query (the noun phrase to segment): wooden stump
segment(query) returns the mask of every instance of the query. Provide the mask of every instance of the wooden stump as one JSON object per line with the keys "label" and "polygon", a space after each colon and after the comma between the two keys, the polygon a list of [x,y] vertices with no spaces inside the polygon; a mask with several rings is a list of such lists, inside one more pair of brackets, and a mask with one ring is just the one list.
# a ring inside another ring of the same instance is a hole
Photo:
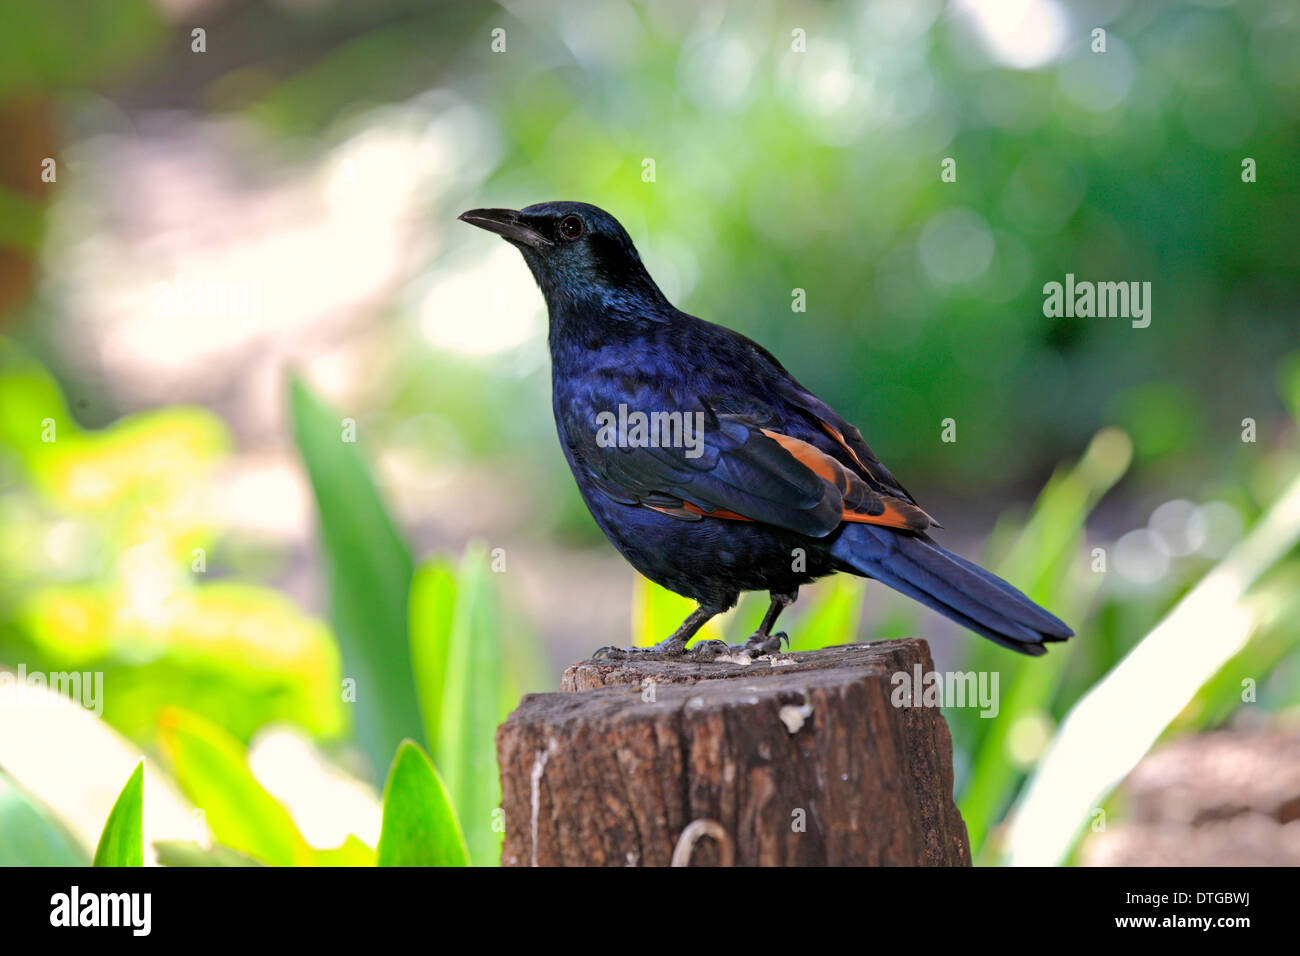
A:
{"label": "wooden stump", "polygon": [[527,695],[496,733],[506,824],[503,865],[713,865],[733,861],[737,865],[970,865],[966,828],[952,800],[952,745],[947,727],[937,708],[893,705],[893,674],[934,669],[926,643],[916,639],[857,644],[761,659],[748,664],[584,661],[567,668],[561,693]]}

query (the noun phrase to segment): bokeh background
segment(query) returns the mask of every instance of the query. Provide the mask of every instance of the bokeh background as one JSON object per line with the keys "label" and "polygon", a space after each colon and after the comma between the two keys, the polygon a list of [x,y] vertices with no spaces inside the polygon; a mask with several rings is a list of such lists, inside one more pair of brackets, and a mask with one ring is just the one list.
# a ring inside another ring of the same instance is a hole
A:
{"label": "bokeh background", "polygon": [[[0,851],[7,862],[84,859],[136,758],[146,755],[145,838],[170,841],[168,862],[211,862],[226,849],[268,863],[373,862],[384,776],[398,740],[417,739],[442,775],[475,864],[491,864],[499,842],[491,730],[523,692],[555,688],[562,667],[600,645],[659,640],[689,607],[640,580],[603,540],[581,504],[553,437],[543,303],[515,250],[454,220],[462,209],[571,198],[600,204],[623,221],[670,300],[757,339],[851,421],[945,527],[944,544],[998,569],[1075,626],[1079,638],[1027,663],[868,583],[840,579],[811,588],[787,617],[795,647],[919,634],[930,640],[939,669],[999,672],[999,717],[952,707],[958,798],[980,862],[1300,862],[1298,467],[1300,246],[1300,8],[1291,2],[960,1],[725,3],[120,0],[104,4],[0,2],[0,654],[8,670],[102,673],[102,720],[75,706],[26,698],[0,706]],[[1043,284],[1077,279],[1152,283],[1151,323],[1044,317]],[[758,596],[711,632],[743,637],[765,606]]]}

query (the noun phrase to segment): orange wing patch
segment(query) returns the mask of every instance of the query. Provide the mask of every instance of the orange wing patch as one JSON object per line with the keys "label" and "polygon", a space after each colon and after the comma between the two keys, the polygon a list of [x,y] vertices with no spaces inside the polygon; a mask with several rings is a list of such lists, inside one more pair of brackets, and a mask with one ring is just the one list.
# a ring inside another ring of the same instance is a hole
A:
{"label": "orange wing patch", "polygon": [[879,515],[869,515],[845,510],[842,520],[849,522],[862,523],[913,531],[923,531],[932,524],[927,514],[915,506],[892,497],[882,496],[884,511]]}
{"label": "orange wing patch", "polygon": [[[841,431],[822,419],[818,418],[818,423],[825,432],[844,450],[863,472],[879,480],[878,470],[865,463],[857,452],[848,442]],[[931,526],[938,528],[943,527],[937,520],[912,503],[905,501],[905,505],[917,508]],[[881,468],[883,468],[876,459],[872,458],[872,462]],[[901,487],[896,484],[896,480],[890,476],[891,482],[895,482],[895,487]]]}
{"label": "orange wing patch", "polygon": [[[928,514],[915,505],[892,496],[876,492],[858,475],[851,471],[839,461],[811,444],[787,435],[764,429],[764,434],[776,441],[790,454],[820,477],[832,484],[840,491],[844,504],[842,521],[871,524],[903,530],[922,531],[934,523]],[[836,431],[827,427],[855,461],[861,462]]]}
{"label": "orange wing patch", "polygon": [[[909,531],[922,531],[936,523],[922,508],[894,496],[875,491],[863,478],[836,459],[810,443],[764,428],[763,434],[775,441],[795,459],[839,491],[843,502],[842,521],[869,524]],[[707,510],[689,501],[682,501],[680,505],[652,504],[642,501],[643,506],[678,519],[699,520],[705,517],[749,522],[755,519],[726,509]],[[839,432],[824,423],[824,427],[853,460],[862,466],[860,459],[847,444]]]}

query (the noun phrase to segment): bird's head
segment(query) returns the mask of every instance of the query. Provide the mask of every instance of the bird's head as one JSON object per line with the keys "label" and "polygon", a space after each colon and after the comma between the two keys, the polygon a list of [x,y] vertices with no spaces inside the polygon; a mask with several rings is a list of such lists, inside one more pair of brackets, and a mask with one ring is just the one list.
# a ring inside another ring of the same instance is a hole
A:
{"label": "bird's head", "polygon": [[588,203],[558,201],[535,204],[518,210],[491,208],[469,210],[458,219],[500,235],[521,251],[550,305],[594,299],[611,304],[623,298],[644,296],[657,302],[665,300],[649,276],[627,232],[612,215]]}

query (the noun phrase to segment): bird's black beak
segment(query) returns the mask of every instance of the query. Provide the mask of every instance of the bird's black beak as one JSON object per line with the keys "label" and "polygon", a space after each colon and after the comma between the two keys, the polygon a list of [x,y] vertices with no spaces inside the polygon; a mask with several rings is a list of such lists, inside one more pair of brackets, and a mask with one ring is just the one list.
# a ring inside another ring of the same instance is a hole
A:
{"label": "bird's black beak", "polygon": [[500,235],[510,241],[538,248],[544,248],[553,245],[551,241],[534,229],[523,222],[520,214],[517,210],[486,208],[466,211],[459,216],[459,220]]}

